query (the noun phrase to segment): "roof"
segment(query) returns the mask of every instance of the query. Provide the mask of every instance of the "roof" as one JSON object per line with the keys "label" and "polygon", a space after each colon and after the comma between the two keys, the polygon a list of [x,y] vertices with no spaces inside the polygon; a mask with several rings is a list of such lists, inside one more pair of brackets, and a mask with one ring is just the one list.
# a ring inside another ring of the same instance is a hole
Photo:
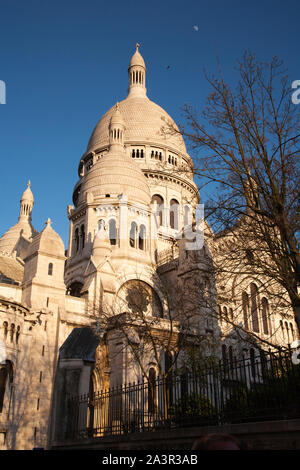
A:
{"label": "roof", "polygon": [[[165,110],[151,100],[146,96],[142,97],[134,96],[129,96],[119,103],[119,109],[122,115],[125,126],[124,143],[147,144],[162,146],[173,148],[179,152],[186,153],[186,149],[184,141],[180,134],[170,132],[166,135],[162,130],[163,127],[167,127],[167,122],[176,129],[178,129],[174,121]],[[89,141],[87,148],[87,153],[109,145],[109,127],[110,121],[115,109],[115,105],[105,113],[96,126]]]}
{"label": "roof", "polygon": [[28,257],[32,254],[37,252],[38,250],[43,251],[50,255],[63,256],[65,251],[63,242],[59,235],[55,232],[51,226],[51,221],[52,220],[48,219],[45,228],[41,232],[34,236],[30,245],[28,248],[26,256]]}
{"label": "roof", "polygon": [[30,181],[28,181],[26,190],[23,193],[21,199],[21,201],[25,201],[33,204],[34,200],[34,198],[32,192],[30,188],[31,184]]}
{"label": "roof", "polygon": [[17,224],[12,227],[1,237],[0,242],[0,251],[12,254],[16,249],[18,257],[19,255],[20,257],[22,249],[29,243],[25,243],[31,240],[34,235],[38,233],[31,224],[29,220],[20,219]]}
{"label": "roof", "polygon": [[130,61],[129,66],[129,67],[136,66],[140,66],[146,68],[144,60],[142,56],[137,49],[136,51],[133,55]]}
{"label": "roof", "polygon": [[15,250],[17,255],[17,256],[23,258],[29,243],[31,242],[32,237],[38,233],[32,225],[31,220],[31,212],[34,200],[32,192],[30,188],[30,181],[28,181],[26,189],[21,196],[20,205],[20,213],[18,222],[4,233],[0,239],[0,253],[12,254]]}
{"label": "roof", "polygon": [[20,284],[22,282],[23,278],[24,269],[22,263],[15,258],[3,255],[0,255],[0,283],[16,284]]}
{"label": "roof", "polygon": [[87,361],[95,361],[95,355],[96,349],[99,343],[100,339],[91,328],[87,327],[81,328],[75,328],[71,333],[63,344],[60,348],[60,359],[74,359],[78,358]]}

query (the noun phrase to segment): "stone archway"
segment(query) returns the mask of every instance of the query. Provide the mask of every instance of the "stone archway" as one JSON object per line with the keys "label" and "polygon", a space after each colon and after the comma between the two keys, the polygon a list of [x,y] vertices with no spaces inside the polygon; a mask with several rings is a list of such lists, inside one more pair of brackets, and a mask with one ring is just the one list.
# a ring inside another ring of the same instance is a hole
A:
{"label": "stone archway", "polygon": [[163,309],[161,301],[158,295],[152,287],[147,283],[138,279],[132,279],[126,281],[120,288],[116,297],[116,302],[120,311],[124,311],[131,312],[135,314],[145,314],[160,318],[163,318]]}

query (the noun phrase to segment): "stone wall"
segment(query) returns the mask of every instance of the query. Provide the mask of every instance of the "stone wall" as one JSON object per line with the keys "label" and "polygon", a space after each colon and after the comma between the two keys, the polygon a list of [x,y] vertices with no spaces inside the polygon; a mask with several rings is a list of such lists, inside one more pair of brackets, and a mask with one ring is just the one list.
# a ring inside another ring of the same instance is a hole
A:
{"label": "stone wall", "polygon": [[71,449],[94,450],[162,450],[166,451],[181,450],[190,450],[195,440],[202,436],[212,433],[228,433],[237,437],[241,443],[242,449],[249,450],[300,450],[300,419],[287,420],[225,425],[221,426],[214,426],[185,428],[144,433],[137,433],[126,435],[105,437],[70,443],[53,443],[50,449],[73,450]]}

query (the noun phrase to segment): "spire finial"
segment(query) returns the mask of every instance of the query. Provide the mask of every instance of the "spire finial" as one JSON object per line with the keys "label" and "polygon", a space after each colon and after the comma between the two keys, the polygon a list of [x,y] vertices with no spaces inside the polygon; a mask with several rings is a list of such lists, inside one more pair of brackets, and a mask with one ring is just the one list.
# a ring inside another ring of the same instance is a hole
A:
{"label": "spire finial", "polygon": [[46,224],[47,227],[50,227],[52,223],[51,219],[49,218],[48,218],[45,224]]}
{"label": "spire finial", "polygon": [[119,102],[117,102],[115,108],[118,112],[119,110]]}
{"label": "spire finial", "polygon": [[129,78],[129,84],[128,95],[132,96],[141,97],[146,97],[146,89],[145,85],[146,81],[146,68],[144,60],[142,56],[139,51],[140,44],[136,42],[136,50],[132,57],[130,61],[128,70]]}
{"label": "spire finial", "polygon": [[31,183],[31,182],[32,181],[28,180],[27,187],[29,187],[30,189]]}

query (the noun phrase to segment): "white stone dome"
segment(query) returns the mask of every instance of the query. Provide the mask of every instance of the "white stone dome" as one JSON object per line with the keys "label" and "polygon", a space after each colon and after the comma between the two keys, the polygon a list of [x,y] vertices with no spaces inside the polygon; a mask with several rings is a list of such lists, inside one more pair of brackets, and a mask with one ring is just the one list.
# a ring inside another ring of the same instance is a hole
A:
{"label": "white stone dome", "polygon": [[26,239],[31,241],[33,237],[37,234],[37,232],[29,221],[25,220],[26,221],[22,220],[12,227],[1,237],[0,242],[0,252],[8,253],[12,253],[16,250],[19,256],[18,250],[21,239]]}
{"label": "white stone dome", "polygon": [[94,201],[98,201],[108,195],[116,197],[122,193],[127,196],[129,202],[138,203],[149,206],[151,199],[150,190],[146,178],[140,168],[126,154],[123,149],[118,151],[111,151],[98,160],[83,178],[80,194],[81,200],[85,200],[86,194],[91,193]]}
{"label": "white stone dome", "polygon": [[33,195],[30,186],[30,182],[28,182],[26,190],[23,193],[20,202],[20,213],[18,221],[15,225],[6,231],[0,239],[0,252],[5,253],[11,254],[16,250],[17,256],[21,256],[24,246],[27,246],[25,241],[30,242],[34,236],[38,233],[33,226],[31,222],[31,213],[34,201]]}
{"label": "white stone dome", "polygon": [[28,181],[26,190],[23,193],[20,201],[23,202],[34,203],[34,199],[33,194],[30,187],[31,185],[30,181]]}
{"label": "white stone dome", "polygon": [[[124,120],[125,130],[124,141],[125,145],[130,143],[137,144],[145,144],[163,146],[167,146],[182,153],[186,153],[186,149],[184,141],[180,134],[164,135],[161,127],[166,127],[166,123],[171,123],[177,129],[178,129],[174,121],[166,111],[147,97],[128,97],[119,103],[119,108]],[[87,149],[87,153],[103,147],[107,146],[109,142],[108,127],[115,108],[114,105],[110,110],[105,113],[96,126],[89,141]]]}
{"label": "white stone dome", "polygon": [[136,51],[133,55],[130,61],[129,66],[129,67],[138,66],[144,67],[146,69],[145,63],[143,58],[141,54],[140,54],[138,50],[136,50]]}

